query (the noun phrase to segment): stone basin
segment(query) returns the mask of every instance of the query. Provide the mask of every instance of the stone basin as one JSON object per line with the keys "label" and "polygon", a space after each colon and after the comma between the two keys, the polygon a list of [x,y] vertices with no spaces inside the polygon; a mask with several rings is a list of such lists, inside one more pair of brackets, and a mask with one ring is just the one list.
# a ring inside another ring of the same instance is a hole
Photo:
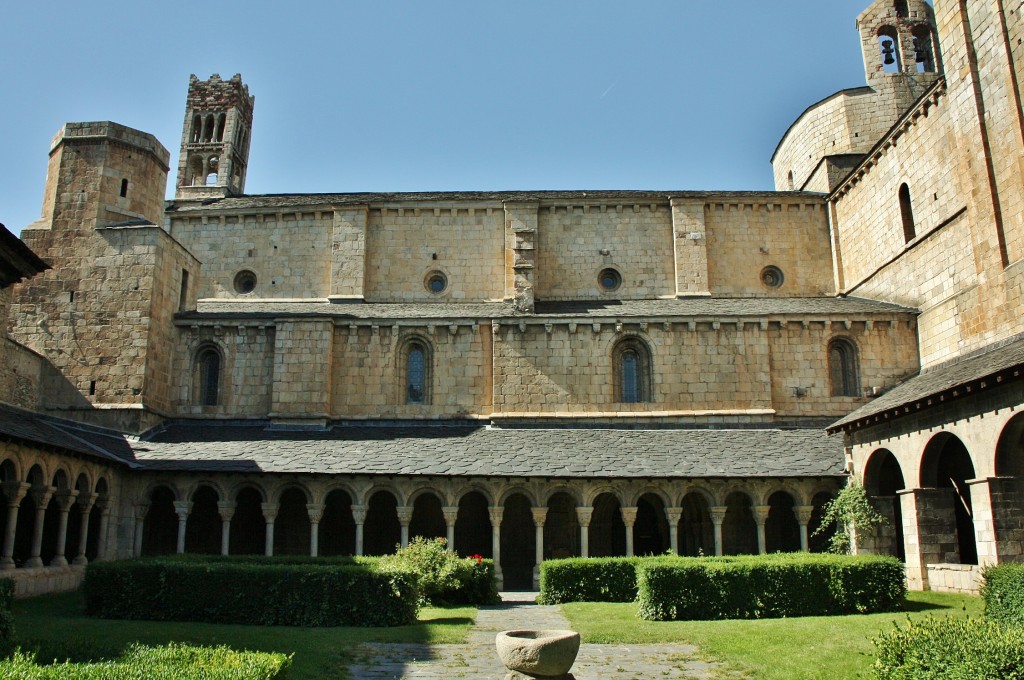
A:
{"label": "stone basin", "polygon": [[577,656],[580,646],[580,637],[577,632],[569,630],[512,630],[498,633],[496,637],[496,648],[501,661],[509,670],[540,678],[561,678],[568,674]]}

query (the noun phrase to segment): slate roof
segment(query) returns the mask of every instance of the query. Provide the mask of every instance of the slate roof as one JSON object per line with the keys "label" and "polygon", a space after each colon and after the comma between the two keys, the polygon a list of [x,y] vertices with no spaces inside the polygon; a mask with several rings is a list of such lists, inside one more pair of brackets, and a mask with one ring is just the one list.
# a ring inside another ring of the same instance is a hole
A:
{"label": "slate roof", "polygon": [[147,441],[135,444],[135,458],[146,470],[224,472],[314,473],[335,474],[530,477],[639,478],[807,477],[840,476],[844,474],[843,442],[816,429],[770,430],[722,430],[502,429],[482,427],[336,427],[324,432],[270,432],[263,426],[232,426],[177,422]]}
{"label": "slate roof", "polygon": [[119,464],[133,466],[132,460],[134,456],[129,441],[121,434],[71,422],[48,417],[8,405],[0,404],[0,438],[61,452],[88,456]]}
{"label": "slate roof", "polygon": [[38,257],[26,244],[0,224],[0,288],[4,288],[50,268],[50,266]]}
{"label": "slate roof", "polygon": [[[617,301],[537,302],[535,315],[515,315],[516,320],[535,318],[593,318],[597,319],[687,317],[745,317],[821,315],[830,316],[901,313],[917,313],[914,309],[893,304],[857,298],[822,297],[788,298],[751,297],[747,298],[699,298]],[[484,303],[363,304],[359,303],[242,301],[207,300],[198,302],[197,311],[179,314],[178,319],[227,318],[279,318],[293,316],[322,316],[335,318],[366,319],[434,319],[440,318],[495,319],[514,317],[511,303]]]}
{"label": "slate roof", "polygon": [[181,213],[259,209],[268,210],[318,206],[469,201],[484,202],[582,201],[663,202],[671,198],[689,199],[750,200],[773,202],[788,198],[823,199],[824,194],[808,192],[722,191],[641,190],[574,190],[570,191],[478,191],[456,192],[399,192],[276,194],[246,195],[193,202],[183,201],[168,201],[166,210]]}
{"label": "slate roof", "polygon": [[[976,381],[981,381],[1011,369],[1024,366],[1024,338],[1012,338],[1006,342],[984,350],[925,370],[897,386],[840,420],[829,426],[828,431],[833,432],[893,410],[893,416],[903,415],[894,412],[910,404],[935,397]],[[994,378],[990,383],[995,384]]]}

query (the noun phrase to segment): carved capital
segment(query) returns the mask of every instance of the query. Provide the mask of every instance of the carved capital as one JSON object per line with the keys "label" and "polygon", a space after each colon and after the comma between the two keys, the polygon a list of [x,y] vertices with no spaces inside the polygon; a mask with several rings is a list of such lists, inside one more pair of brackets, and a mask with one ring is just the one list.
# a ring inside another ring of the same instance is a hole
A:
{"label": "carved capital", "polygon": [[488,513],[492,527],[500,527],[502,523],[504,507],[500,506],[493,506],[488,508]]}
{"label": "carved capital", "polygon": [[665,509],[666,516],[668,523],[672,526],[677,526],[681,520],[684,509],[679,507],[671,507]]}
{"label": "carved capital", "polygon": [[322,504],[311,504],[306,505],[308,516],[311,524],[318,524],[322,518],[325,506]]}
{"label": "carved capital", "polygon": [[181,520],[187,519],[191,511],[193,505],[192,502],[186,501],[174,501],[173,505],[174,505],[175,512]]}
{"label": "carved capital", "polygon": [[80,511],[88,514],[95,505],[100,494],[93,492],[89,492],[91,493],[79,494],[77,501]]}
{"label": "carved capital", "polygon": [[408,527],[411,522],[413,511],[413,506],[397,506],[396,511],[399,522],[404,527]]}
{"label": "carved capital", "polygon": [[459,508],[451,506],[444,506],[442,510],[446,525],[449,526],[453,526],[456,522]]}
{"label": "carved capital", "polygon": [[758,525],[764,525],[767,520],[771,507],[769,506],[754,506],[752,509],[755,520]]}
{"label": "carved capital", "polygon": [[723,523],[728,509],[727,506],[713,506],[709,508],[712,521],[716,526],[720,526]]}
{"label": "carved capital", "polygon": [[222,521],[230,522],[234,515],[237,505],[234,501],[221,501],[217,503],[218,511]]}
{"label": "carved capital", "polygon": [[814,506],[798,506],[794,508],[797,517],[798,523],[805,526],[809,524],[814,510]]}
{"label": "carved capital", "polygon": [[621,507],[620,510],[624,524],[627,528],[631,528],[635,525],[638,509],[637,507]]}
{"label": "carved capital", "polygon": [[279,511],[280,505],[277,503],[261,503],[261,510],[266,522],[274,522]]}
{"label": "carved capital", "polygon": [[27,483],[15,481],[3,482],[0,487],[9,507],[13,508],[18,506],[30,489],[31,485]]}
{"label": "carved capital", "polygon": [[589,527],[593,514],[594,508],[590,506],[581,506],[576,508],[577,519],[580,526],[585,527]]}
{"label": "carved capital", "polygon": [[356,524],[361,525],[365,523],[367,512],[366,506],[353,504],[351,508],[353,519]]}

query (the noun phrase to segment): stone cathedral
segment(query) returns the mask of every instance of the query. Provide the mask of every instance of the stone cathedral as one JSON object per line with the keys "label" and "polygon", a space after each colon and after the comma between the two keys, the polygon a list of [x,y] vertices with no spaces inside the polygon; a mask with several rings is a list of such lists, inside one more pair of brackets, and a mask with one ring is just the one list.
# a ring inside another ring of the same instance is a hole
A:
{"label": "stone cathedral", "polygon": [[[861,482],[888,525],[854,537],[857,551],[893,554],[905,561],[911,588],[975,590],[981,565],[1024,559],[1024,192],[1024,16],[1004,0],[877,0],[856,19],[867,84],[833,94],[808,108],[785,132],[772,159],[776,192],[552,191],[252,195],[244,193],[256,102],[240,76],[189,80],[176,173],[168,150],[151,135],[110,122],[67,123],[52,140],[41,217],[15,237],[0,229],[0,317],[8,321],[0,349],[0,567],[23,595],[77,587],[88,561],[170,553],[381,555],[416,536],[447,537],[451,550],[494,558],[505,589],[534,587],[541,560],[578,555],[729,554],[823,549],[822,506],[851,478]],[[169,173],[176,186],[173,201],[164,199]]]}

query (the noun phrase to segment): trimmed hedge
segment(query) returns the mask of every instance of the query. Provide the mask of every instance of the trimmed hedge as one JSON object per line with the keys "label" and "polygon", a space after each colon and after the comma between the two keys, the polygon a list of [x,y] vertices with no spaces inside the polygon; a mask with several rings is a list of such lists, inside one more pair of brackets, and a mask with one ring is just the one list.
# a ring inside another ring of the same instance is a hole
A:
{"label": "trimmed hedge", "polygon": [[500,603],[493,560],[486,560],[481,556],[462,558],[448,550],[447,540],[443,538],[414,537],[406,547],[398,548],[397,553],[377,558],[377,568],[384,570],[398,569],[418,574],[420,590],[420,603],[425,606],[484,605]]}
{"label": "trimmed hedge", "polygon": [[866,556],[794,554],[741,557],[728,559],[682,558],[640,562],[637,569],[638,598],[638,615],[645,620],[697,620],[828,615],[893,611],[900,608],[906,593],[904,566],[895,558]]}
{"label": "trimmed hedge", "polygon": [[409,624],[417,620],[418,578],[412,572],[396,570],[379,571],[364,565],[288,564],[172,559],[156,559],[90,563],[87,568],[84,586],[87,613],[101,618],[194,621],[256,625],[323,626],[392,626]]}
{"label": "trimmed hedge", "polygon": [[15,584],[12,579],[0,579],[0,658],[8,656],[14,650],[15,630],[13,616],[11,610],[14,598]]}
{"label": "trimmed hedge", "polygon": [[557,604],[569,602],[633,602],[637,595],[636,568],[643,558],[570,558],[542,562],[540,569],[540,591],[538,602],[544,604]]}
{"label": "trimmed hedge", "polygon": [[15,678],[27,680],[135,680],[142,678],[157,680],[275,680],[287,677],[287,670],[291,663],[290,657],[279,653],[239,652],[226,647],[198,647],[176,644],[160,647],[131,646],[121,657],[113,661],[75,664],[65,662],[40,666],[32,655],[16,652],[13,658],[0,661],[0,678]]}
{"label": "trimmed hedge", "polygon": [[986,618],[997,623],[1024,626],[1024,566],[1016,563],[987,567],[983,572],[983,579],[981,594],[984,600]]}
{"label": "trimmed hedge", "polygon": [[878,656],[873,666],[877,677],[883,680],[975,680],[1024,678],[1024,629],[970,618],[949,617],[941,619],[928,618],[923,621],[910,623],[907,628],[897,627],[874,640]]}

